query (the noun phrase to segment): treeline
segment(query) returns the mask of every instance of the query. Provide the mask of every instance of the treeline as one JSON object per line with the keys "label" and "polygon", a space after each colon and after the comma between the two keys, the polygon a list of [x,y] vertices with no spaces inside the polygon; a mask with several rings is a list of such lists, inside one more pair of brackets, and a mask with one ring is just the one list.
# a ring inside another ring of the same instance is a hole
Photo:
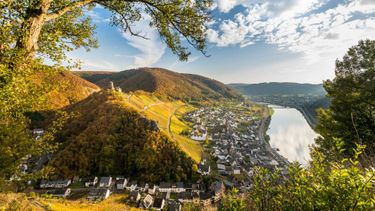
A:
{"label": "treeline", "polygon": [[165,181],[186,181],[191,179],[194,172],[192,171],[193,161],[173,142],[164,134],[159,131],[155,123],[142,117],[134,110],[125,106],[121,102],[121,98],[116,96],[116,92],[107,90],[92,95],[86,99],[66,109],[69,113],[77,113],[74,117],[67,121],[62,131],[56,135],[56,139],[61,143],[60,150],[50,163],[55,169],[55,173],[63,177],[70,177],[76,175],[122,175],[136,179],[140,181],[154,182]]}

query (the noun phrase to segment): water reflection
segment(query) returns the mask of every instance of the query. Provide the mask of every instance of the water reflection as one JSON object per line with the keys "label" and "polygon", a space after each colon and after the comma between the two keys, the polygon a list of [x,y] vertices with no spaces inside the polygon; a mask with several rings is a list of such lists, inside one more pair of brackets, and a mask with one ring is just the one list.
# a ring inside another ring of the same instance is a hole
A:
{"label": "water reflection", "polygon": [[297,161],[304,165],[310,160],[309,149],[309,145],[314,144],[314,139],[318,136],[311,128],[306,121],[301,113],[297,110],[292,108],[288,108],[277,106],[270,105],[275,111],[272,117],[270,128],[267,133],[270,137],[270,142],[271,146],[280,149],[279,153],[285,157],[290,161]]}

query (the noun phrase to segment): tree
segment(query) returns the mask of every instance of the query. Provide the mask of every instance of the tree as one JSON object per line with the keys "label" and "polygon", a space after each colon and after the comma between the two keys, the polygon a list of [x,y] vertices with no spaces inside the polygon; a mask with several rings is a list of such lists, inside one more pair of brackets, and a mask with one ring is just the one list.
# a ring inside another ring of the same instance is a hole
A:
{"label": "tree", "polygon": [[[356,147],[356,144],[362,144],[367,146],[361,162],[366,165],[370,165],[368,158],[375,156],[375,144],[374,140],[375,134],[375,48],[375,41],[369,40],[359,41],[358,45],[351,47],[342,61],[336,60],[335,79],[324,81],[324,87],[327,92],[327,97],[331,97],[331,104],[327,110],[320,110],[318,116],[318,123],[315,129],[320,135],[316,140],[317,150],[327,155],[328,160],[336,160],[345,157],[351,157],[355,154],[352,149]],[[334,138],[339,138],[343,140],[343,146],[339,152],[335,145]]]}
{"label": "tree", "polygon": [[0,156],[0,185],[4,184],[5,180],[19,173],[19,166],[26,154],[36,155],[44,150],[51,150],[55,148],[52,138],[55,128],[51,128],[51,130],[43,141],[37,142],[30,137],[31,132],[29,126],[30,120],[24,114],[46,103],[45,96],[49,89],[56,88],[47,80],[39,80],[35,76],[39,74],[53,75],[59,72],[58,68],[50,67],[42,64],[42,58],[48,58],[55,62],[57,67],[67,58],[65,53],[81,47],[89,50],[98,46],[94,35],[96,26],[91,23],[91,18],[84,16],[86,11],[96,6],[101,6],[112,12],[111,24],[119,27],[124,31],[136,36],[143,35],[133,31],[132,25],[147,15],[151,17],[150,26],[155,28],[159,33],[161,38],[172,51],[182,60],[187,60],[189,53],[188,48],[183,45],[183,39],[204,54],[206,45],[205,39],[206,21],[210,18],[207,9],[211,5],[211,0],[184,1],[178,0],[167,0],[163,1],[155,0],[1,0],[0,5]]}
{"label": "tree", "polygon": [[161,38],[172,51],[174,53],[178,55],[181,60],[187,60],[189,53],[187,48],[182,45],[180,35],[191,45],[205,54],[205,32],[206,28],[205,24],[209,17],[207,9],[211,4],[211,0],[186,1],[176,0],[168,0],[164,1],[156,0],[34,0],[30,1],[20,0],[5,0],[0,3],[0,22],[2,25],[1,35],[0,58],[7,56],[21,56],[28,60],[32,59],[36,53],[46,56],[55,61],[60,61],[66,58],[64,53],[75,48],[84,47],[88,50],[93,47],[97,47],[97,40],[93,37],[95,26],[91,24],[91,17],[83,18],[84,12],[91,9],[96,6],[101,6],[112,12],[111,24],[120,27],[123,31],[135,36],[142,36],[142,34],[133,31],[132,26],[133,23],[140,20],[146,15],[151,16],[150,26],[156,28],[159,33]]}
{"label": "tree", "polygon": [[[312,159],[309,168],[304,168],[298,163],[293,163],[288,166],[288,175],[283,175],[279,172],[271,172],[270,170],[262,168],[256,168],[253,178],[252,188],[250,189],[245,202],[241,198],[231,195],[224,198],[221,205],[221,210],[373,210],[375,206],[374,188],[375,174],[374,169],[368,169],[362,170],[358,165],[357,159],[365,146],[358,145],[354,150],[353,159],[344,159],[338,162],[333,162],[327,163],[325,155],[316,151],[312,151]],[[336,139],[339,151],[341,144],[339,139]]]}

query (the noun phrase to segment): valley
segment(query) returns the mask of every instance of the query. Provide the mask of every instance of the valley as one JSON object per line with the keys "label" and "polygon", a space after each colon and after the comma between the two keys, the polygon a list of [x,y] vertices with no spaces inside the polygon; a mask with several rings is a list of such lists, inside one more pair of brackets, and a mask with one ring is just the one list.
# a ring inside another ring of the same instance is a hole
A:
{"label": "valley", "polygon": [[[55,168],[55,174],[49,176],[48,180],[38,181],[32,186],[40,203],[48,201],[48,195],[59,197],[60,191],[73,207],[77,194],[82,193],[78,198],[83,203],[90,203],[89,199],[92,191],[108,191],[108,195],[98,195],[100,201],[115,193],[124,197],[124,207],[143,207],[146,193],[154,200],[158,199],[167,204],[175,203],[187,206],[190,202],[196,206],[216,206],[225,190],[235,188],[244,193],[250,189],[255,166],[262,166],[273,171],[279,168],[285,169],[288,162],[270,147],[264,136],[269,122],[269,113],[267,107],[259,104],[247,102],[237,94],[225,94],[228,90],[216,82],[215,91],[206,92],[213,87],[211,83],[206,87],[201,83],[194,92],[198,92],[203,87],[202,94],[189,96],[168,95],[169,89],[156,88],[151,92],[144,90],[126,91],[116,82],[104,80],[103,76],[111,76],[100,72],[100,80],[94,82],[103,87],[101,90],[74,104],[61,108],[65,112],[77,115],[67,121],[62,131],[56,134],[63,146],[57,153],[49,154],[40,168],[47,166]],[[52,120],[41,110],[42,121],[35,120],[32,125],[41,127],[33,129],[37,139],[41,138],[46,130],[41,126]],[[25,160],[24,174],[34,172],[32,160]],[[89,181],[92,175],[99,179],[93,187],[83,185]],[[141,193],[140,200],[132,201],[131,195]],[[103,179],[109,179],[107,185],[99,185]],[[152,186],[156,186],[156,192],[149,192]],[[199,79],[199,83],[211,81],[207,79]],[[110,200],[113,206],[122,206],[115,202]],[[53,206],[59,206],[56,201],[52,201]],[[198,189],[188,189],[192,185]],[[163,74],[171,74],[163,70]],[[199,100],[205,95],[205,100]],[[95,73],[89,72],[90,77]],[[197,85],[197,82],[188,82]],[[221,95],[220,100],[216,98]]]}

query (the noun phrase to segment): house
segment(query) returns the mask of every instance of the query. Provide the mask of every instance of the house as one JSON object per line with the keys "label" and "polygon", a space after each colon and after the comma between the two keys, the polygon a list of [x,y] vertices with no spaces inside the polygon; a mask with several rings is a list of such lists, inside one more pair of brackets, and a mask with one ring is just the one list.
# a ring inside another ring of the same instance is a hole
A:
{"label": "house", "polygon": [[85,183],[85,187],[95,186],[98,182],[98,177],[94,176],[90,176],[86,182]]}
{"label": "house", "polygon": [[137,191],[132,191],[129,195],[129,200],[132,202],[138,202],[140,200],[141,196],[139,192]]}
{"label": "house", "polygon": [[200,202],[204,207],[207,206],[211,205],[212,201],[212,194],[203,192],[204,193],[200,193],[199,198],[200,196]]}
{"label": "house", "polygon": [[155,210],[162,210],[164,208],[165,200],[162,198],[156,198],[153,204],[153,207],[151,207]]}
{"label": "house", "polygon": [[172,187],[171,183],[167,182],[161,182],[159,186],[159,191],[163,193],[164,192],[170,192],[172,191]]}
{"label": "house", "polygon": [[137,188],[137,181],[133,181],[129,183],[128,181],[128,185],[126,187],[127,190],[133,192],[131,191],[135,191]]}
{"label": "house", "polygon": [[71,179],[67,179],[63,180],[58,180],[54,182],[54,187],[57,188],[67,188],[71,183]]}
{"label": "house", "polygon": [[46,188],[48,181],[46,180],[41,180],[40,185],[41,190],[42,189]]}
{"label": "house", "polygon": [[110,186],[112,182],[112,177],[103,177],[100,179],[99,186],[100,187],[110,187]]}
{"label": "house", "polygon": [[182,203],[188,203],[192,202],[192,196],[191,192],[181,192],[183,193],[178,193],[177,196],[178,201]]}
{"label": "house", "polygon": [[192,197],[192,202],[195,204],[199,204],[200,200],[199,194],[197,192],[193,192],[191,193]]}
{"label": "house", "polygon": [[145,198],[143,200],[143,204],[146,209],[149,209],[152,205],[154,201],[153,197],[151,195],[147,194]]}
{"label": "house", "polygon": [[175,188],[176,191],[174,192],[179,193],[187,191],[185,190],[184,183],[182,182],[178,182],[176,185],[176,190]]}
{"label": "house", "polygon": [[199,173],[204,176],[206,176],[210,174],[210,166],[208,166],[208,168],[204,165],[200,164],[196,165],[198,166],[198,173]]}
{"label": "house", "polygon": [[181,203],[175,201],[172,201],[168,202],[168,211],[179,211],[183,208],[182,207]]}
{"label": "house", "polygon": [[148,188],[148,193],[153,195],[154,194],[155,194],[157,187],[156,185],[152,184],[150,184]]}
{"label": "house", "polygon": [[117,189],[122,190],[124,190],[128,181],[127,179],[123,178],[119,178],[117,179],[116,177],[116,185]]}
{"label": "house", "polygon": [[233,169],[233,175],[237,175],[241,174],[241,173],[240,169]]}
{"label": "house", "polygon": [[214,197],[213,198],[215,203],[219,201],[222,197],[225,191],[225,187],[222,181],[215,181],[212,185],[211,187],[214,193]]}
{"label": "house", "polygon": [[202,186],[201,188],[200,184],[192,184],[192,187],[191,192],[196,193],[198,193],[202,191]]}
{"label": "house", "polygon": [[140,182],[137,186],[137,190],[141,192],[146,192],[148,189],[148,184],[143,182]]}
{"label": "house", "polygon": [[67,189],[58,189],[48,190],[47,189],[46,194],[50,194],[54,197],[60,197],[65,198],[69,196],[71,192],[71,189],[69,188],[65,188]]}
{"label": "house", "polygon": [[109,189],[99,189],[93,188],[95,189],[91,189],[87,198],[87,200],[91,200],[100,201],[104,200],[110,196],[111,194],[111,193]]}

